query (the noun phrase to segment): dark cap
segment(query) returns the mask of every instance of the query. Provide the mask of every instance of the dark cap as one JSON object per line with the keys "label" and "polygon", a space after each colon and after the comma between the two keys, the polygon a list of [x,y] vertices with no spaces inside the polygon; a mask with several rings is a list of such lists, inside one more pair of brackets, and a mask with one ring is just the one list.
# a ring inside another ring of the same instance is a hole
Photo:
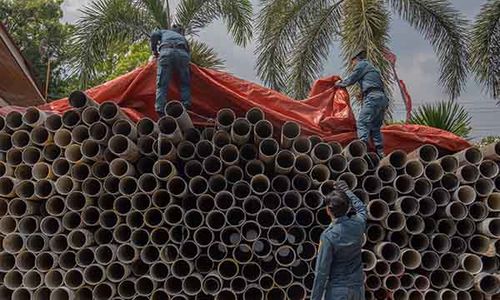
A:
{"label": "dark cap", "polygon": [[354,54],[351,59],[360,58],[365,58],[366,56],[366,49],[364,48],[359,48],[354,52],[353,52]]}

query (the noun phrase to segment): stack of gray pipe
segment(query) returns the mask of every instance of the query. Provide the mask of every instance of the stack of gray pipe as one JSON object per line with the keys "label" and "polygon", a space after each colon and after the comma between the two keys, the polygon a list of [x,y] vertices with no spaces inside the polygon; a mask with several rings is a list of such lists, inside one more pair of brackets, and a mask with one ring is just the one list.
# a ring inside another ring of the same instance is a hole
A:
{"label": "stack of gray pipe", "polygon": [[369,219],[363,253],[366,299],[486,299],[499,292],[500,181],[499,177],[500,143],[481,150],[471,148],[456,154],[440,156],[436,147],[426,145],[409,154],[397,150],[379,163],[373,153],[368,153],[379,166],[370,169],[364,157],[367,151],[363,143],[355,141],[343,149],[337,142],[326,143],[316,136],[304,137],[297,123],[287,121],[280,129],[274,128],[259,108],[250,109],[244,117],[237,117],[231,109],[221,109],[217,115],[215,128],[196,129],[179,101],[169,102],[165,116],[157,122],[144,118],[134,125],[113,102],[95,103],[79,91],[69,96],[72,109],[59,116],[30,108],[24,113],[12,112],[0,120],[0,299],[216,299],[221,300],[252,299],[303,299],[309,297],[314,277],[315,257],[321,232],[331,223],[323,204],[323,197],[332,191],[334,180],[345,180],[368,206]]}

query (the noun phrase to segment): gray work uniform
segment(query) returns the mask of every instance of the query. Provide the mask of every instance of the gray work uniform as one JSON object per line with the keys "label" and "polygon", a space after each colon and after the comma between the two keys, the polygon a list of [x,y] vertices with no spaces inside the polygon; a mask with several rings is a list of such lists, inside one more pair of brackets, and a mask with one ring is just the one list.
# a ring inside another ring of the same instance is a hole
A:
{"label": "gray work uniform", "polygon": [[364,299],[364,277],[361,252],[367,216],[367,212],[365,204],[356,196],[350,191],[345,192],[357,214],[350,216],[345,216],[335,219],[321,235],[319,251],[316,263],[315,275],[315,279],[312,291],[311,300],[360,300]]}
{"label": "gray work uniform", "polygon": [[381,128],[383,124],[385,112],[388,106],[388,99],[384,92],[384,85],[379,70],[374,67],[368,60],[362,58],[356,65],[351,75],[335,85],[341,87],[347,87],[356,83],[360,84],[363,95],[363,104],[357,120],[357,131],[359,139],[368,143],[371,136],[378,153],[383,155],[383,137],[381,133]]}

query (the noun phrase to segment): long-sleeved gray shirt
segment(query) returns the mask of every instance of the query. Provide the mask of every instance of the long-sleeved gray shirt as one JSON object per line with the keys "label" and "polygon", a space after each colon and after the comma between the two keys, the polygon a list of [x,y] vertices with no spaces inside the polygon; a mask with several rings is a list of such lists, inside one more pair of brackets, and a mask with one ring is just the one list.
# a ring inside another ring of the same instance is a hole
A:
{"label": "long-sleeved gray shirt", "polygon": [[[316,265],[314,287],[313,285],[311,300],[322,300],[325,293],[329,297],[332,289],[340,287],[350,287],[357,288],[363,286],[364,278],[361,253],[363,239],[363,235],[366,226],[367,214],[366,205],[355,195],[350,191],[345,192],[357,214],[350,216],[345,216],[335,219],[329,227],[322,233]],[[325,299],[336,299],[334,297]]]}
{"label": "long-sleeved gray shirt", "polygon": [[380,71],[373,66],[368,60],[362,58],[356,65],[353,71],[347,78],[336,84],[337,86],[342,87],[347,87],[352,85],[356,83],[360,84],[363,94],[366,95],[366,91],[375,89],[381,92],[385,91],[384,90],[384,85],[381,76]]}

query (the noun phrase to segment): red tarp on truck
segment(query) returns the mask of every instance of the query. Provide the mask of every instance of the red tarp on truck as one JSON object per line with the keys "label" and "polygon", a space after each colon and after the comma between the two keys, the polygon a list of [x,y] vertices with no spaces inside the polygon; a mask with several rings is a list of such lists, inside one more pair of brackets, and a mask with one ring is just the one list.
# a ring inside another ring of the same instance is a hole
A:
{"label": "red tarp on truck", "polygon": [[[197,114],[211,118],[215,118],[217,110],[228,106],[239,115],[243,115],[245,111],[253,107],[259,107],[266,113],[266,117],[279,130],[285,121],[290,120],[297,121],[301,125],[303,134],[316,134],[328,141],[335,140],[345,144],[356,138],[355,125],[355,118],[351,109],[347,92],[343,89],[334,89],[333,84],[339,77],[335,76],[324,78],[316,81],[307,99],[299,101],[290,98],[280,93],[251,82],[239,79],[227,73],[198,67],[192,64],[192,110]],[[109,100],[115,101],[121,106],[134,122],[144,116],[156,119],[156,114],[154,110],[156,77],[156,66],[154,62],[87,91],[88,95],[98,102]],[[395,149],[402,149],[409,152],[422,145],[429,143],[450,151],[459,151],[471,145],[467,141],[446,131],[428,127],[415,125],[390,125],[383,128],[384,139],[387,153]],[[40,106],[40,108],[61,113],[70,108],[66,98]],[[173,83],[170,88],[169,99],[179,99],[178,90]],[[204,124],[206,120],[192,116],[194,121],[199,124]]]}

